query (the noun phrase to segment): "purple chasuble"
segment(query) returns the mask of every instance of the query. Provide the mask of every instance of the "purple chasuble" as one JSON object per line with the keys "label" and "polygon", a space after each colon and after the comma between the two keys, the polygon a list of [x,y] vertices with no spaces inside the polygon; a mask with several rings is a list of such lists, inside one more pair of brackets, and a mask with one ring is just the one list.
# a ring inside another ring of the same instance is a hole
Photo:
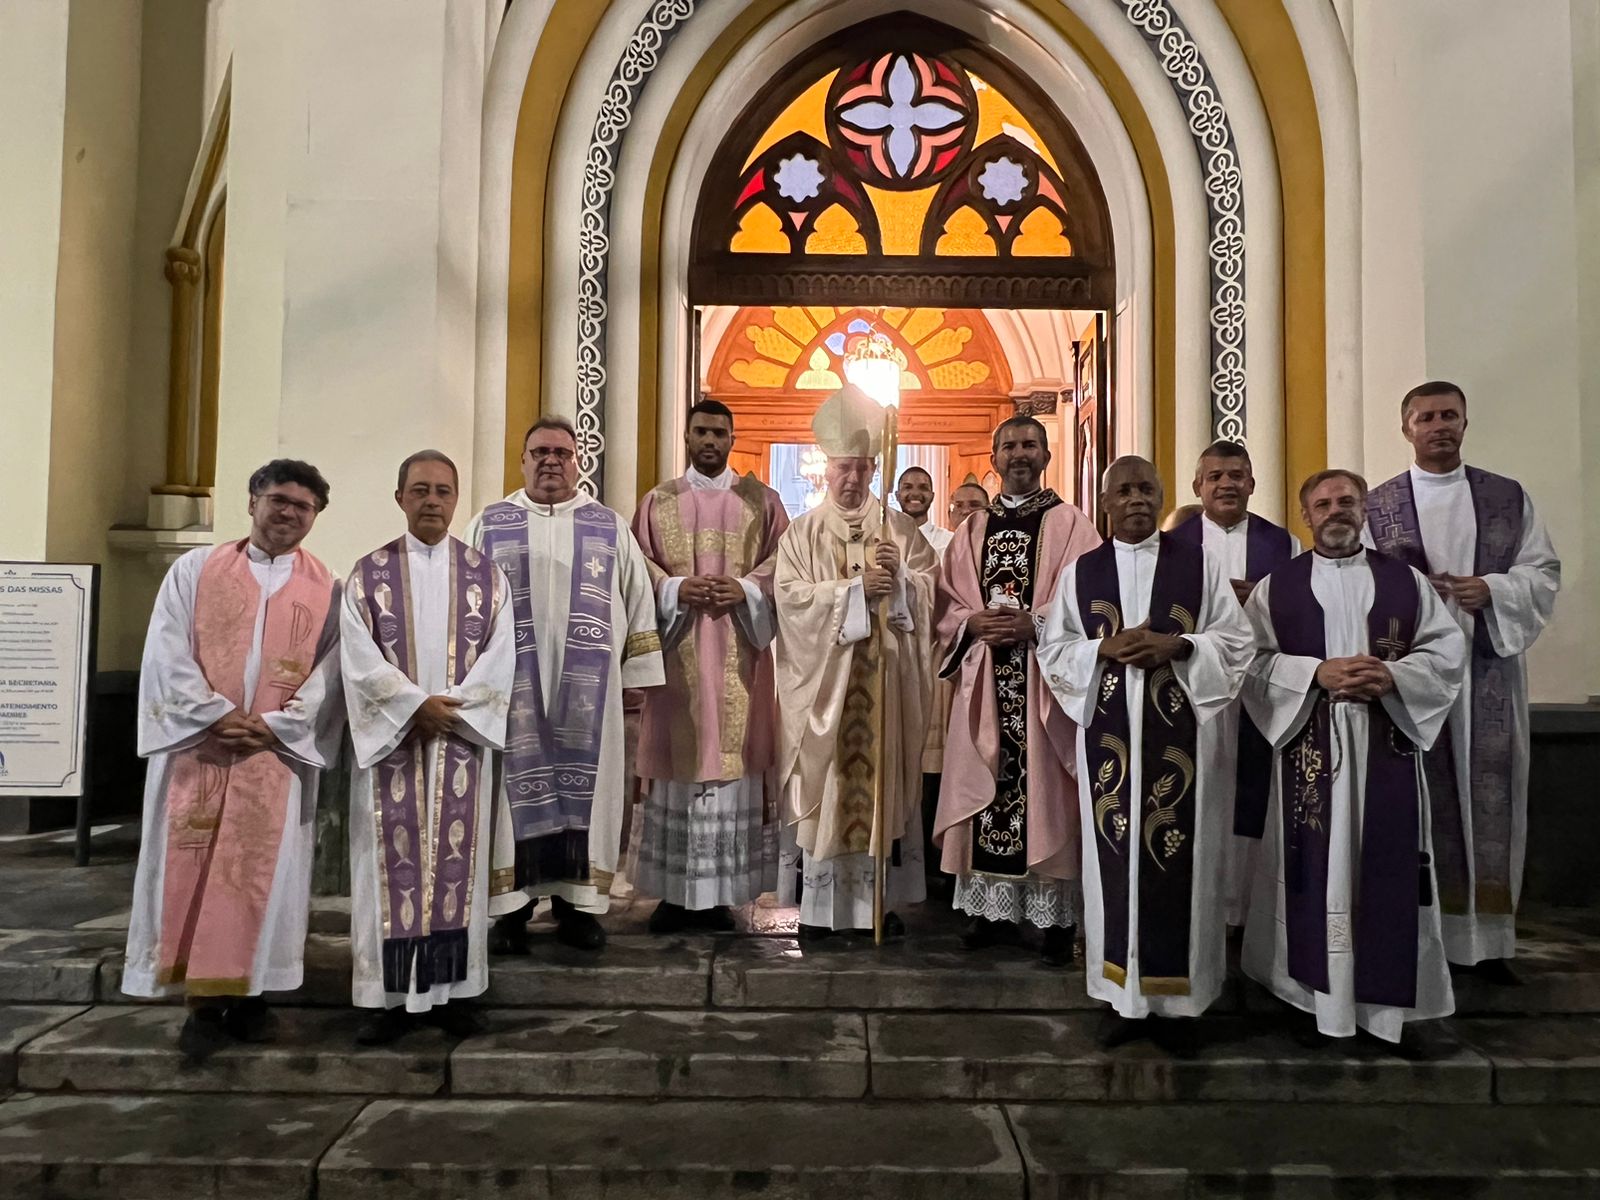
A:
{"label": "purple chasuble", "polygon": [[519,844],[518,887],[523,885],[524,861],[521,844],[567,831],[588,831],[593,803],[612,656],[612,591],[617,558],[616,514],[596,502],[573,511],[574,550],[564,659],[553,705],[545,706],[532,601],[528,542],[529,510],[506,500],[488,506],[483,515],[483,548],[510,579],[516,631],[515,670],[503,770],[515,840]]}
{"label": "purple chasuble", "polygon": [[[1239,713],[1233,831],[1235,835],[1259,840],[1263,835],[1268,807],[1273,757],[1271,747],[1241,705]],[[1289,562],[1293,556],[1293,543],[1286,529],[1259,515],[1250,514],[1246,528],[1246,580],[1254,584]],[[1173,535],[1203,546],[1203,519],[1197,515],[1179,526]]]}
{"label": "purple chasuble", "polygon": [[[1084,734],[1104,916],[1104,977],[1125,986],[1129,939],[1129,882],[1135,848],[1129,845],[1130,805],[1140,802],[1143,858],[1139,875],[1139,951],[1141,990],[1149,994],[1185,995],[1189,994],[1191,917],[1193,894],[1197,721],[1171,663],[1146,673],[1141,745],[1144,798],[1129,795],[1131,726],[1127,702],[1127,667],[1108,661],[1103,667],[1095,712]],[[1149,608],[1148,627],[1160,634],[1195,633],[1204,598],[1204,556],[1192,543],[1161,534]],[[1080,619],[1086,632],[1097,639],[1112,636],[1124,629],[1115,541],[1107,541],[1074,563]]]}
{"label": "purple chasuble", "polygon": [[[1359,866],[1353,883],[1355,995],[1357,1002],[1411,1008],[1416,1003],[1420,835],[1416,748],[1400,731],[1380,701],[1367,704],[1369,724]],[[1341,762],[1353,770],[1352,748],[1334,745],[1329,694],[1319,686],[1307,724],[1282,751],[1281,800],[1289,974],[1305,986],[1328,992],[1327,899],[1333,777]],[[1366,558],[1373,577],[1374,600],[1367,616],[1369,652],[1387,662],[1410,653],[1420,609],[1416,578],[1403,562],[1369,550]],[[1325,616],[1310,584],[1316,552],[1306,552],[1272,575],[1268,606],[1279,649],[1289,655],[1326,660]]]}
{"label": "purple chasuble", "polygon": [[[1463,915],[1471,906],[1482,914],[1512,914],[1511,879],[1513,811],[1509,765],[1514,753],[1512,736],[1516,717],[1512,681],[1505,660],[1495,654],[1483,611],[1475,614],[1470,665],[1470,765],[1473,861],[1470,870],[1453,741],[1448,723],[1425,759],[1442,912]],[[1523,536],[1524,492],[1517,481],[1469,466],[1464,470],[1472,498],[1477,532],[1474,574],[1480,576],[1510,571]],[[1368,521],[1375,545],[1426,574],[1430,572],[1416,509],[1410,470],[1373,489],[1367,500]]]}
{"label": "purple chasuble", "polygon": [[[477,750],[463,738],[454,734],[429,740],[409,735],[377,765],[373,796],[378,807],[380,884],[384,912],[382,962],[385,992],[408,992],[414,964],[417,991],[465,980],[468,966],[468,932],[476,851],[480,760]],[[360,585],[365,622],[388,662],[416,683],[417,664],[407,548],[404,537],[362,559],[353,571]],[[487,556],[452,537],[447,679],[456,687],[463,682],[490,638],[494,599],[493,565]],[[432,826],[426,829],[425,753],[433,745],[436,767]]]}

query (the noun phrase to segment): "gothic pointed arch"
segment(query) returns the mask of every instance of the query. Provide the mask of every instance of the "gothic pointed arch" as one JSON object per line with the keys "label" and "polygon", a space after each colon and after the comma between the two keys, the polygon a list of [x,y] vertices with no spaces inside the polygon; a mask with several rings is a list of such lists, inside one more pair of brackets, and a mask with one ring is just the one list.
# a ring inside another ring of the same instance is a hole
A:
{"label": "gothic pointed arch", "polygon": [[755,93],[721,143],[698,196],[689,289],[697,302],[750,305],[841,304],[974,307],[1111,308],[1114,304],[1113,246],[1105,193],[1079,137],[1048,98],[995,53],[947,27],[905,11],[865,22],[813,46]]}

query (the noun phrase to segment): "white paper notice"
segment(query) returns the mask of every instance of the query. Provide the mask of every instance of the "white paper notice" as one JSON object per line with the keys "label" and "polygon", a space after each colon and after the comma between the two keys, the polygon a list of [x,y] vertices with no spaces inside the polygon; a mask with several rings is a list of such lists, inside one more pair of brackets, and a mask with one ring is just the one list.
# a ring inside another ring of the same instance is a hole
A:
{"label": "white paper notice", "polygon": [[83,768],[92,625],[94,566],[78,564],[0,562],[0,795],[82,795],[84,785]]}

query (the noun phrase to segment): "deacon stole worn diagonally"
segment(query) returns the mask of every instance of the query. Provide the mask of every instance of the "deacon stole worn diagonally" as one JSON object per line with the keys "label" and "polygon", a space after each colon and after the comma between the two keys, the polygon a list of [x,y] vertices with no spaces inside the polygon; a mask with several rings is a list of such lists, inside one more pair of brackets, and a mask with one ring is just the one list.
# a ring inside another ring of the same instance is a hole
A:
{"label": "deacon stole worn diagonally", "polygon": [[[1258,840],[1263,836],[1269,802],[1273,756],[1272,749],[1242,705],[1239,714],[1235,803],[1233,817],[1233,833]],[[1246,528],[1246,580],[1254,584],[1290,561],[1293,556],[1293,543],[1287,530],[1264,518],[1251,513]],[[1174,529],[1174,536],[1203,547],[1204,519],[1197,515]]]}
{"label": "deacon stole worn diagonally", "polygon": [[[1475,613],[1470,664],[1470,801],[1472,824],[1472,868],[1470,872],[1453,740],[1448,724],[1425,759],[1442,912],[1458,914],[1468,911],[1469,890],[1479,913],[1508,915],[1513,911],[1511,890],[1513,827],[1511,771],[1516,702],[1506,662],[1495,653],[1487,626],[1487,613]],[[1523,534],[1524,493],[1517,481],[1469,466],[1465,470],[1473,502],[1476,527],[1475,575],[1502,574],[1512,569]],[[1418,517],[1411,474],[1407,471],[1372,490],[1367,502],[1372,537],[1378,548],[1428,575],[1430,571]]]}
{"label": "deacon stole worn diagonally", "polygon": [[612,654],[612,592],[617,563],[617,528],[615,514],[597,503],[582,505],[573,511],[574,557],[562,671],[552,703],[547,707],[540,671],[528,544],[530,512],[515,503],[503,501],[489,505],[482,517],[482,546],[511,583],[516,641],[515,670],[504,759],[504,775],[515,841],[521,843],[566,831],[589,829],[597,775]]}
{"label": "deacon stole worn diagonally", "polygon": [[[409,991],[414,967],[418,992],[466,979],[468,964],[468,931],[474,889],[480,759],[477,750],[461,736],[454,734],[432,739],[409,736],[377,764],[374,795],[383,921],[383,972],[385,992]],[[403,538],[361,559],[354,571],[365,623],[387,661],[415,684],[418,672],[408,554]],[[462,684],[487,644],[495,615],[494,567],[488,556],[452,538],[446,676],[452,687]],[[432,797],[433,822],[427,826],[426,752],[435,750],[435,785]]]}
{"label": "deacon stole worn diagonally", "polygon": [[[1128,667],[1108,661],[1103,667],[1093,718],[1084,733],[1086,765],[1090,773],[1093,823],[1105,923],[1104,976],[1120,986],[1125,984],[1129,943],[1129,899],[1134,855],[1138,855],[1138,936],[1140,989],[1147,994],[1187,995],[1189,991],[1190,936],[1193,895],[1198,725],[1195,713],[1170,663],[1146,673],[1141,733],[1142,796],[1131,795],[1131,723],[1127,699]],[[1204,598],[1204,556],[1193,546],[1163,533],[1152,583],[1148,624],[1155,633],[1194,634]],[[1082,555],[1075,566],[1081,627],[1097,638],[1111,637],[1124,629],[1115,541]],[[1130,805],[1140,804],[1140,845],[1133,845]]]}
{"label": "deacon stole worn diagonally", "polygon": [[[270,749],[239,757],[209,737],[173,757],[169,790],[159,978],[163,984],[185,982],[191,995],[244,993],[263,929],[295,773]],[[261,650],[261,672],[253,696],[244,696],[245,668],[252,649],[261,589],[251,570],[245,541],[218,547],[206,560],[197,584],[194,620],[194,656],[209,685],[244,714],[278,712],[310,674],[333,600],[333,578],[320,562],[299,550],[289,580],[267,600]]]}
{"label": "deacon stole worn diagonally", "polygon": [[[1369,724],[1354,926],[1355,996],[1358,1002],[1407,1008],[1416,1005],[1420,823],[1415,751],[1379,701],[1367,705]],[[1286,935],[1290,976],[1321,993],[1329,990],[1327,908],[1334,772],[1357,769],[1353,748],[1334,744],[1329,693],[1319,687],[1306,724],[1282,752],[1280,792],[1284,854]],[[1367,560],[1373,576],[1374,600],[1367,616],[1369,653],[1388,662],[1410,653],[1420,610],[1415,576],[1405,564],[1369,550]],[[1325,618],[1310,582],[1316,553],[1307,551],[1272,576],[1268,607],[1279,648],[1286,655],[1326,659]]]}
{"label": "deacon stole worn diagonally", "polygon": [[[774,681],[771,655],[756,650],[738,631],[733,616],[692,612],[688,630],[664,651],[666,685],[646,693],[638,754],[637,772],[642,778],[694,782],[726,781],[766,771],[774,760]],[[695,490],[680,478],[659,486],[647,497],[633,528],[657,577],[727,576],[742,580],[758,574],[760,586],[769,591],[776,543],[788,522],[783,509],[755,476],[743,476],[728,490]]]}

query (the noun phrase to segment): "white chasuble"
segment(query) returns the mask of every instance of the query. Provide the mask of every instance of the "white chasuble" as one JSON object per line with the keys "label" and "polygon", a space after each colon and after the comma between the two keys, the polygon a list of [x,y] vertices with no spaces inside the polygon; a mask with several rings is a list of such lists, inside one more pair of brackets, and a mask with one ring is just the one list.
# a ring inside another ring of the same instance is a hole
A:
{"label": "white chasuble", "polygon": [[[503,748],[514,664],[515,634],[506,579],[491,566],[494,587],[487,640],[459,683],[452,683],[450,670],[462,612],[452,613],[455,586],[453,557],[460,543],[448,536],[432,547],[407,534],[403,540],[406,580],[405,625],[410,637],[411,676],[392,663],[368,626],[359,563],[348,579],[342,610],[341,649],[345,690],[355,757],[351,778],[350,813],[352,994],[356,1007],[403,1007],[424,1013],[437,1004],[480,995],[487,986],[487,933],[489,919],[523,906],[527,898],[509,887],[513,853],[507,821],[495,818],[493,754]],[[401,975],[404,988],[386,988],[383,958],[387,905],[385,892],[379,764],[414,735],[412,719],[424,699],[440,694],[460,701],[458,735],[476,754],[475,815],[464,845],[439,838],[445,754],[437,736],[423,743],[418,845],[408,846],[423,878],[429,878],[438,854],[466,855],[471,865],[463,901],[467,906],[467,961],[464,979],[419,986],[417,965],[409,963]],[[496,876],[503,885],[496,895]]]}
{"label": "white chasuble", "polygon": [[[891,510],[887,532],[901,552],[902,566],[890,598],[887,630],[881,629],[877,607],[866,600],[861,576],[874,562],[883,527],[879,502],[871,499],[849,512],[828,501],[794,521],[780,540],[775,578],[778,619],[777,666],[781,732],[778,772],[786,823],[780,861],[779,898],[786,904],[800,903],[800,922],[831,929],[870,929],[876,867],[872,843],[874,772],[884,771],[883,851],[890,866],[884,883],[887,909],[926,898],[920,805],[922,754],[932,690],[932,597],[937,559],[911,519]],[[886,742],[879,746],[875,693],[878,655],[886,652]]]}
{"label": "white chasuble", "polygon": [[[607,911],[621,853],[629,787],[625,753],[624,690],[661,686],[665,679],[653,588],[645,558],[625,519],[580,490],[569,500],[550,505],[537,503],[519,488],[503,501],[526,511],[527,598],[518,597],[513,580],[513,607],[517,621],[531,629],[537,646],[538,675],[544,705],[560,704],[575,581],[575,570],[597,579],[605,565],[578,552],[578,523],[599,508],[614,525],[615,560],[609,590],[609,650],[602,674],[605,692],[601,709],[581,717],[584,728],[600,725],[592,795],[579,798],[577,806],[587,814],[565,827],[573,851],[588,859],[574,874],[559,879],[543,876],[525,887],[531,896],[559,895],[579,909],[596,915]],[[506,758],[517,747],[508,744],[507,753],[496,758],[500,804],[510,805],[504,777]],[[467,542],[482,549],[485,537],[485,514],[478,514],[469,530]],[[542,837],[518,843],[519,863],[530,847],[553,839]],[[518,699],[514,693],[509,727],[519,726]]]}
{"label": "white chasuble", "polygon": [[[1199,610],[1192,633],[1182,635],[1194,646],[1188,657],[1169,664],[1197,725],[1193,785],[1192,846],[1185,847],[1174,829],[1153,840],[1144,836],[1145,821],[1163,816],[1156,781],[1145,778],[1143,737],[1151,672],[1131,666],[1125,669],[1128,733],[1124,813],[1115,827],[1097,818],[1096,774],[1090,768],[1087,745],[1109,663],[1098,656],[1102,638],[1086,626],[1080,611],[1080,568],[1068,567],[1046,618],[1036,658],[1064,712],[1078,725],[1076,757],[1082,842],[1086,985],[1090,996],[1108,1003],[1123,1017],[1199,1016],[1218,996],[1226,973],[1222,879],[1226,840],[1231,834],[1231,810],[1217,798],[1232,796],[1232,789],[1218,774],[1218,715],[1238,696],[1253,650],[1249,625],[1217,561],[1203,556]],[[1141,962],[1141,942],[1149,943],[1152,932],[1141,927],[1141,873],[1162,869],[1168,853],[1192,855],[1186,978],[1168,970],[1146,971]],[[1113,541],[1122,628],[1133,628],[1153,617],[1151,599],[1164,535],[1155,534],[1139,544]],[[1106,897],[1120,892],[1105,885],[1097,839],[1113,836],[1127,845],[1126,914],[1107,912]],[[1107,958],[1107,929],[1121,930],[1125,961],[1119,966]]]}
{"label": "white chasuble", "polygon": [[[1326,829],[1329,844],[1325,909],[1327,991],[1314,990],[1291,975],[1287,916],[1285,827],[1282,769],[1285,748],[1303,731],[1323,691],[1314,678],[1322,659],[1281,653],[1269,606],[1275,574],[1258,584],[1246,606],[1257,636],[1257,654],[1244,690],[1245,707],[1276,752],[1269,806],[1247,917],[1242,960],[1243,970],[1287,1003],[1315,1015],[1319,1031],[1330,1036],[1352,1036],[1359,1027],[1387,1041],[1398,1042],[1403,1021],[1447,1016],[1454,1008],[1431,863],[1431,840],[1425,777],[1417,767],[1419,856],[1429,854],[1429,866],[1419,877],[1415,1005],[1408,1007],[1358,1002],[1354,914],[1358,911],[1370,715],[1367,702],[1334,702],[1329,707],[1332,778]],[[1415,748],[1432,746],[1454,704],[1466,653],[1466,638],[1426,580],[1414,572],[1419,592],[1417,620],[1408,654],[1387,664],[1397,687],[1379,702],[1397,732]],[[1314,557],[1309,584],[1323,615],[1326,657],[1335,658],[1372,653],[1368,619],[1375,597],[1373,574],[1364,551],[1345,558]]]}
{"label": "white chasuble", "polygon": [[[155,601],[141,663],[138,716],[138,752],[149,760],[145,784],[141,836],[122,990],[129,995],[148,997],[183,994],[183,983],[161,983],[159,962],[169,817],[167,795],[176,755],[204,741],[211,725],[236,707],[212,688],[196,658],[195,606],[198,581],[209,558],[221,547],[204,547],[187,552],[168,571]],[[321,771],[337,760],[344,716],[340,687],[336,621],[330,619],[318,643],[316,665],[289,702],[262,717],[280,741],[274,752],[292,773],[281,837],[277,845],[260,848],[276,861],[262,929],[244,994],[293,991],[301,985],[309,905],[317,798]],[[268,600],[290,580],[295,554],[270,558],[253,545],[246,546],[249,570],[260,589],[251,648],[245,665],[244,696],[254,694],[260,677]]]}

